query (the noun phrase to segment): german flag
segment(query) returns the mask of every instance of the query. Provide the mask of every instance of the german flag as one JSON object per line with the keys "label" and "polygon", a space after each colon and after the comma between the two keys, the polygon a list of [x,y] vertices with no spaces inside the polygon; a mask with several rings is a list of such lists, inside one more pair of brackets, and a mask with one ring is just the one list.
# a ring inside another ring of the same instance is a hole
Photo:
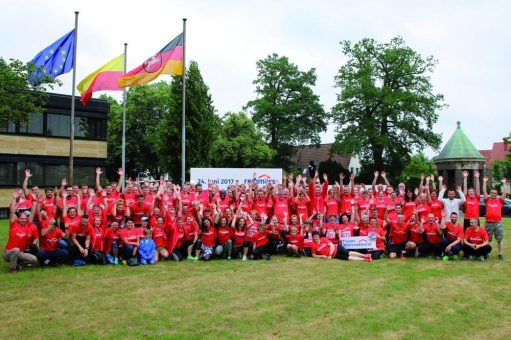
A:
{"label": "german flag", "polygon": [[156,54],[148,59],[141,65],[127,73],[118,80],[118,86],[122,88],[145,84],[157,78],[161,74],[182,75],[183,55],[183,34],[181,33]]}

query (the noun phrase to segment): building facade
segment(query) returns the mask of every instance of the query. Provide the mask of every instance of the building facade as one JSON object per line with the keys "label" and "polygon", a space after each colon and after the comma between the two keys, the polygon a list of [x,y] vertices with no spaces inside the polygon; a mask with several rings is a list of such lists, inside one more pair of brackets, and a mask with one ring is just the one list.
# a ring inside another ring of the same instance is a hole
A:
{"label": "building facade", "polygon": [[476,179],[474,175],[476,170],[480,172],[480,182],[485,172],[485,159],[473,144],[461,128],[461,123],[457,121],[457,127],[453,134],[448,141],[438,156],[433,159],[439,176],[443,176],[444,180],[443,183],[453,190],[457,185],[463,186],[463,171],[468,171],[469,174],[467,183],[469,187],[473,186]]}
{"label": "building facade", "polygon": [[[24,169],[29,168],[33,174],[28,185],[36,185],[42,188],[60,186],[62,178],[67,177],[70,151],[70,118],[71,96],[56,94],[51,94],[42,114],[31,114],[31,121],[25,125],[17,125],[10,122],[0,125],[0,217],[5,217],[6,211],[12,197],[12,188],[22,185],[24,177]],[[76,96],[75,101],[75,117],[74,121],[75,129],[74,156],[74,184],[94,184],[95,176],[95,166],[106,167],[107,151],[107,124],[109,108],[108,102],[104,100],[91,99],[86,106],[82,105]]]}

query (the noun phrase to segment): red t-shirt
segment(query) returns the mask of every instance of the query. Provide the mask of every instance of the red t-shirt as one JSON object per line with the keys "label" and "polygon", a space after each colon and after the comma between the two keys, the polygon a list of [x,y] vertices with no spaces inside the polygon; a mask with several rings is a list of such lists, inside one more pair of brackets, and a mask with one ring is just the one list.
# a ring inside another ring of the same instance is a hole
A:
{"label": "red t-shirt", "polygon": [[426,239],[428,243],[433,243],[431,244],[440,243],[442,240],[441,236],[438,233],[438,225],[435,223],[431,224],[427,223],[422,226],[426,235]]}
{"label": "red t-shirt", "polygon": [[350,194],[343,194],[341,195],[340,206],[341,204],[340,210],[340,214],[342,214],[346,213],[349,215],[351,215],[352,210],[350,209],[352,208],[351,201],[353,198],[354,197]]}
{"label": "red t-shirt", "polygon": [[485,228],[481,227],[479,227],[477,231],[476,231],[474,227],[470,227],[466,229],[465,234],[465,238],[469,243],[474,244],[481,244],[489,240],[489,237]]}
{"label": "red t-shirt", "polygon": [[114,241],[118,241],[120,238],[120,233],[122,229],[117,228],[119,229],[114,230],[113,228],[108,228],[105,233],[104,235],[105,245],[105,253],[109,253],[111,249],[111,247]]}
{"label": "red t-shirt", "polygon": [[501,222],[502,220],[502,215],[501,211],[502,207],[502,201],[500,198],[492,199],[489,197],[485,199],[486,209],[486,222]]}
{"label": "red t-shirt", "polygon": [[477,218],[481,217],[479,216],[480,196],[478,195],[471,197],[467,195],[466,197],[465,206],[465,219]]}
{"label": "red t-shirt", "polygon": [[300,249],[303,249],[304,247],[304,239],[303,235],[295,234],[297,235],[293,236],[290,234],[286,235],[288,244],[291,244],[296,246]]}
{"label": "red t-shirt", "polygon": [[421,233],[419,232],[420,228],[420,226],[417,222],[416,224],[410,227],[410,240],[418,245],[424,243],[423,233]]}
{"label": "red t-shirt", "polygon": [[358,229],[356,223],[352,222],[349,222],[346,224],[343,223],[338,226],[339,234],[339,236],[341,239],[347,237],[353,237],[355,229]]}
{"label": "red t-shirt", "polygon": [[152,229],[152,238],[155,243],[156,247],[156,248],[163,247],[167,247],[167,234],[166,234],[164,229],[156,227]]}
{"label": "red t-shirt", "polygon": [[437,199],[432,199],[430,205],[431,209],[431,213],[437,218],[441,220],[442,216],[443,203]]}
{"label": "red t-shirt", "polygon": [[334,244],[339,242],[338,236],[336,232],[339,228],[339,225],[337,224],[332,225],[331,223],[327,223],[325,226],[325,237],[333,243],[335,243]]}
{"label": "red t-shirt", "polygon": [[397,223],[398,222],[390,221],[390,231],[391,243],[393,244],[397,244],[402,243],[407,241],[408,236],[409,224],[404,222],[402,226]]}
{"label": "red t-shirt", "polygon": [[150,207],[145,204],[138,205],[138,203],[135,203],[129,206],[129,207],[131,215],[130,216],[133,220],[135,224],[140,224],[141,222],[141,217],[145,216],[149,216],[150,212]]}
{"label": "red t-shirt", "polygon": [[246,240],[252,242],[253,242],[253,236],[257,233],[259,228],[260,222],[254,222],[248,226],[246,233]]}
{"label": "red t-shirt", "polygon": [[102,227],[98,228],[92,227],[91,242],[91,247],[92,251],[104,252],[105,248],[105,240],[104,235],[105,237],[105,232],[103,228]]}
{"label": "red t-shirt", "polygon": [[74,225],[68,229],[70,235],[73,234],[78,237],[83,237],[88,235],[92,237],[93,233],[92,226],[89,224],[82,226],[81,223],[77,225]]}
{"label": "red t-shirt", "polygon": [[5,250],[7,251],[13,248],[19,248],[22,252],[26,247],[27,245],[32,244],[34,240],[38,239],[38,231],[36,226],[27,221],[24,227],[20,225],[17,220],[10,223],[9,234],[9,238]]}
{"label": "red t-shirt", "polygon": [[138,228],[134,227],[130,229],[126,228],[122,229],[120,233],[121,245],[124,245],[124,240],[135,243],[141,238],[143,234],[142,232],[142,228]]}
{"label": "red t-shirt", "polygon": [[81,223],[81,216],[77,215],[73,218],[69,217],[70,216],[66,216],[62,219],[65,224],[69,223],[68,229],[69,227],[69,229],[73,227],[79,226]]}
{"label": "red t-shirt", "polygon": [[408,201],[403,204],[403,215],[405,216],[405,220],[409,220],[409,219],[413,214],[414,211],[416,207],[417,206],[415,201]]}
{"label": "red t-shirt", "polygon": [[54,207],[55,198],[53,197],[50,198],[44,197],[40,199],[40,201],[42,210],[44,210],[47,214],[49,219],[50,218],[54,218]]}
{"label": "red t-shirt", "polygon": [[418,203],[417,206],[417,210],[419,217],[420,220],[427,220],[427,218],[429,214],[431,211],[431,207],[426,203]]}
{"label": "red t-shirt", "polygon": [[40,241],[40,249],[46,251],[52,252],[58,249],[58,242],[62,237],[65,233],[59,228],[53,228],[53,230],[51,230],[45,235],[41,234]]}
{"label": "red t-shirt", "polygon": [[449,242],[453,242],[457,240],[457,238],[463,239],[464,236],[463,231],[463,227],[459,224],[454,225],[449,221],[445,223],[446,228],[445,231],[445,235]]}
{"label": "red t-shirt", "polygon": [[234,232],[232,232],[233,241],[234,247],[240,247],[244,246],[246,239],[246,232],[243,230],[234,230]]}
{"label": "red t-shirt", "polygon": [[210,226],[207,231],[202,231],[201,234],[202,244],[207,247],[215,247],[216,231],[215,227],[211,226]]}
{"label": "red t-shirt", "polygon": [[253,243],[254,243],[256,248],[258,248],[265,245],[269,242],[268,235],[269,235],[269,231],[268,230],[264,230],[262,231],[257,231],[253,236]]}
{"label": "red t-shirt", "polygon": [[335,198],[333,199],[329,199],[325,200],[326,212],[326,216],[329,217],[332,215],[339,216],[339,203]]}
{"label": "red t-shirt", "polygon": [[218,243],[222,244],[227,242],[231,237],[231,230],[227,227],[218,227],[217,230]]}
{"label": "red t-shirt", "polygon": [[[330,248],[329,244],[332,242],[327,239],[327,238],[324,237],[320,238],[319,243],[317,244],[313,242],[311,246],[311,253],[314,255],[318,255],[329,256],[330,254]],[[333,244],[334,246],[334,250],[331,257],[335,257],[337,250],[338,245],[337,244]]]}

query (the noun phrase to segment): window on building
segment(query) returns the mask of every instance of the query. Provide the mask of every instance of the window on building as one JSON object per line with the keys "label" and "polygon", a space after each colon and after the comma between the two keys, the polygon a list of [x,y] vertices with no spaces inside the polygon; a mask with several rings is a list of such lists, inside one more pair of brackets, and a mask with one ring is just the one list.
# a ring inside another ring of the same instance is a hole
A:
{"label": "window on building", "polygon": [[44,184],[44,177],[43,164],[34,162],[17,162],[17,185],[21,186],[23,183],[25,177],[24,173],[25,169],[30,169],[32,174],[29,180],[28,185],[29,187],[34,185],[41,186]]}
{"label": "window on building", "polygon": [[70,117],[65,115],[51,114],[50,112],[47,116],[47,128],[46,135],[51,136],[68,137],[70,129]]}
{"label": "window on building", "polygon": [[4,185],[15,186],[16,184],[16,163],[14,162],[1,162],[0,165],[0,185]]}
{"label": "window on building", "polygon": [[80,137],[92,139],[106,139],[106,120],[94,118],[86,117],[75,117],[75,136]]}
{"label": "window on building", "polygon": [[30,113],[29,118],[29,122],[20,125],[19,132],[22,133],[39,134],[43,134],[44,132],[44,115],[42,114]]}
{"label": "window on building", "polygon": [[0,121],[0,132],[9,133],[14,133],[16,132],[16,128],[14,123],[6,121]]}
{"label": "window on building", "polygon": [[62,179],[62,178],[66,178],[68,175],[68,165],[51,165],[49,164],[45,166],[44,171],[44,185],[47,186],[60,186]]}

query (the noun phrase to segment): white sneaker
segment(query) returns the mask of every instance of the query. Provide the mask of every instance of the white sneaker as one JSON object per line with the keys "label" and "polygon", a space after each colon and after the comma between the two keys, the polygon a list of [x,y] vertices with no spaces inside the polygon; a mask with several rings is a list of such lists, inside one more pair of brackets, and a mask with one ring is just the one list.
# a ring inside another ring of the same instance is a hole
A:
{"label": "white sneaker", "polygon": [[242,261],[246,261],[247,260],[247,256],[245,255],[243,255],[242,260]]}

